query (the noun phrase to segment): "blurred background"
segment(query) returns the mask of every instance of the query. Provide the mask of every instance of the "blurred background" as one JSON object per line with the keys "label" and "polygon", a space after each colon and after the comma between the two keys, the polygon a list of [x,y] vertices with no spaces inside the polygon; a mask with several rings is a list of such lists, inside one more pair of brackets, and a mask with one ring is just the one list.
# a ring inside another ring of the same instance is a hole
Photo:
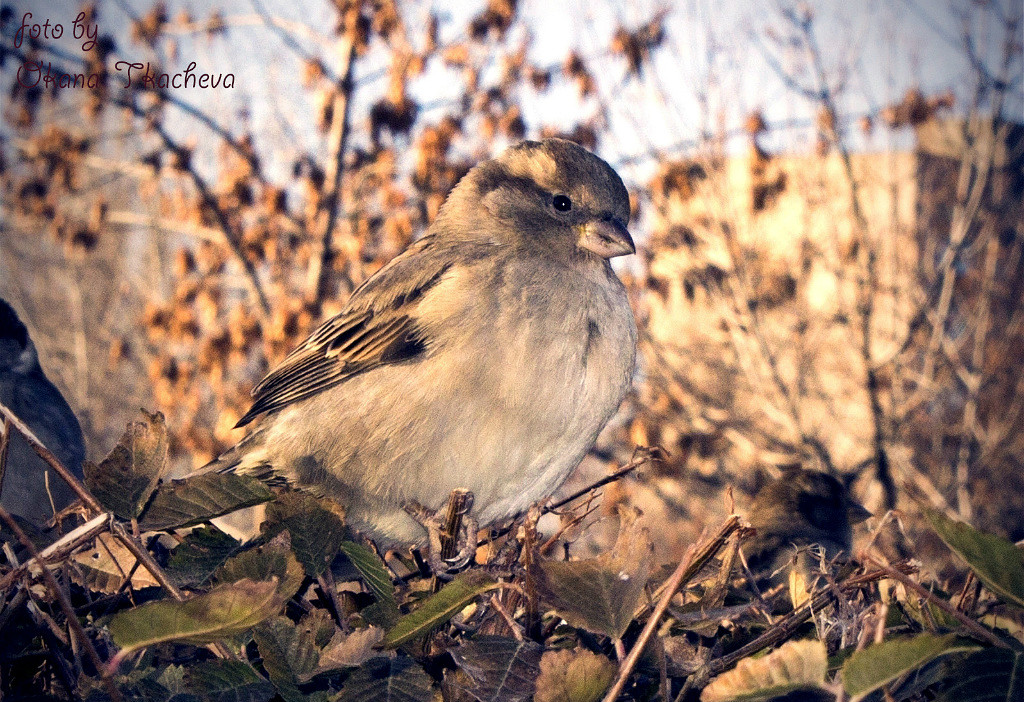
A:
{"label": "blurred background", "polygon": [[579,550],[604,544],[616,503],[636,503],[654,522],[665,559],[689,543],[789,466],[804,466],[836,474],[879,519],[897,509],[881,539],[895,550],[926,556],[932,547],[914,525],[923,505],[1016,540],[1024,539],[1024,105],[1021,5],[1017,0],[845,2],[490,0],[480,2],[228,0],[5,3],[0,11],[0,295],[12,303],[29,327],[46,370],[81,418],[91,460],[105,456],[140,406],[166,414],[180,473],[201,465],[243,436],[231,428],[246,409],[253,384],[323,319],[339,310],[352,290],[424,231],[451,187],[476,162],[523,138],[563,135],[597,152],[619,170],[631,192],[638,254],[621,265],[642,335],[635,390],[563,493],[586,485],[628,461],[636,446],[661,445],[669,458],[607,488]]}

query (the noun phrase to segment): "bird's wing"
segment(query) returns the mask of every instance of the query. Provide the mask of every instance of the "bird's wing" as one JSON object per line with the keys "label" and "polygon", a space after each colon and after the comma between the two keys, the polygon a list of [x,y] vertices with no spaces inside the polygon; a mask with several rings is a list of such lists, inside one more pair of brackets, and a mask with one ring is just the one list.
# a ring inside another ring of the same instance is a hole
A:
{"label": "bird's wing", "polygon": [[321,325],[253,389],[254,404],[235,426],[244,426],[261,414],[273,411],[326,390],[359,373],[384,365],[413,360],[426,352],[429,341],[416,323],[417,307],[425,292],[438,283],[453,265],[452,251],[429,236],[417,242],[369,279],[354,292],[344,310]]}

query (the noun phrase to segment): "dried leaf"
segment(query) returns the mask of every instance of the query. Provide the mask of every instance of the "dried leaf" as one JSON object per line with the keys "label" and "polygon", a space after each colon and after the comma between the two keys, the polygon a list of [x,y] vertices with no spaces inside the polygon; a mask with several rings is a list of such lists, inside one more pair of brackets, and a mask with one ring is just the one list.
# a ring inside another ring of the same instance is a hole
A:
{"label": "dried leaf", "polygon": [[76,553],[72,558],[80,567],[72,570],[72,577],[76,583],[93,591],[111,595],[121,589],[128,574],[132,572],[131,587],[137,589],[160,585],[144,567],[137,567],[138,562],[135,556],[119,541],[109,533],[102,533],[97,536],[95,546],[87,551]]}
{"label": "dried leaf", "polygon": [[372,626],[362,629],[358,629],[347,635],[339,631],[331,641],[320,653],[318,672],[328,671],[348,667],[358,667],[380,653],[375,648],[384,638],[384,629]]}
{"label": "dried leaf", "polygon": [[151,414],[142,410],[143,421],[128,423],[125,432],[110,454],[97,465],[88,462],[84,463],[85,481],[88,488],[104,507],[122,519],[130,520],[139,516],[165,473],[168,444],[167,432],[163,413]]}
{"label": "dried leaf", "polygon": [[517,702],[528,699],[532,696],[539,671],[539,665],[543,649],[539,644],[529,640],[519,641],[501,636],[481,636],[471,642],[449,650],[456,663],[473,681],[473,686],[466,691],[481,702]]}
{"label": "dried leaf", "polygon": [[662,640],[667,660],[668,674],[673,677],[689,676],[707,664],[716,651],[720,644],[713,647],[704,645],[704,640],[699,635],[689,634],[691,635],[669,636]]}
{"label": "dried leaf", "polygon": [[1024,610],[1004,606],[996,609],[989,614],[983,616],[978,620],[987,627],[994,629],[1000,629],[1012,636],[1018,641],[1024,644]]}
{"label": "dried leaf", "polygon": [[596,702],[601,699],[615,677],[617,666],[606,657],[584,650],[545,651],[540,662],[540,674],[536,681],[535,702]]}
{"label": "dried leaf", "polygon": [[735,668],[715,678],[702,692],[701,702],[763,702],[796,690],[823,687],[827,671],[827,654],[824,644],[815,640],[788,641],[764,657],[742,659]]}
{"label": "dried leaf", "polygon": [[300,622],[299,626],[306,628],[312,633],[314,645],[321,650],[329,644],[337,635],[341,633],[330,613],[323,609],[313,609],[303,616]]}
{"label": "dried leaf", "polygon": [[564,562],[545,561],[538,564],[536,583],[542,599],[556,610],[561,617],[574,626],[615,638],[621,637],[630,623],[650,572],[653,550],[648,531],[637,520],[637,515],[624,509],[620,513],[621,524],[617,542],[610,552],[594,559]]}
{"label": "dried leaf", "polygon": [[255,628],[253,635],[265,669],[281,697],[287,702],[304,702],[307,698],[298,686],[309,679],[316,671],[319,655],[313,641],[313,634],[310,629],[296,626],[291,620],[285,617],[275,617],[261,623]]}

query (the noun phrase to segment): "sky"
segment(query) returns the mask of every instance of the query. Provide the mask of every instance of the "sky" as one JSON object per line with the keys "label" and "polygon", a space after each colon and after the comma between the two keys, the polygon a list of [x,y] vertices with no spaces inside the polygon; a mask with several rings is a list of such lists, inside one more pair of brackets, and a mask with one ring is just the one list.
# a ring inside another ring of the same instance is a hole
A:
{"label": "sky", "polygon": [[[705,132],[734,134],[729,148],[742,149],[746,141],[740,133],[744,117],[759,109],[773,128],[765,144],[776,151],[810,148],[814,107],[779,76],[783,72],[800,85],[815,86],[804,49],[790,41],[794,28],[783,19],[783,7],[813,13],[816,38],[830,84],[841,85],[840,112],[856,118],[900,99],[908,87],[919,86],[926,95],[953,89],[962,106],[970,96],[970,66],[959,42],[960,17],[977,3],[927,0],[832,0],[798,5],[773,1],[709,0],[606,2],[598,0],[520,0],[521,28],[505,40],[511,47],[531,37],[530,61],[539,66],[558,66],[571,48],[596,62],[597,97],[581,100],[570,83],[556,81],[549,91],[520,95],[531,137],[543,125],[567,128],[582,115],[602,114],[611,124],[611,138],[601,143],[602,156],[623,169],[627,181],[647,178],[655,164],[642,156],[653,152],[686,153]],[[177,99],[223,117],[234,127],[276,134],[280,152],[267,155],[268,172],[285,179],[295,145],[314,153],[323,146],[323,137],[310,127],[311,96],[302,89],[296,56],[334,50],[328,37],[336,16],[328,2],[293,3],[282,0],[167,0],[171,19],[183,8],[200,18],[219,7],[231,25],[226,37],[211,40],[200,34],[180,33],[177,56],[162,56],[164,65],[196,63],[198,72],[235,74],[233,90],[175,89]],[[617,26],[638,27],[660,12],[666,13],[666,39],[640,77],[627,74],[624,62],[609,55],[608,45]],[[482,9],[486,3],[425,1],[400,3],[403,18],[415,38],[432,12],[442,18],[442,43],[460,41],[467,20]],[[410,89],[427,122],[441,119],[460,93],[457,76],[436,62]],[[147,61],[149,50],[127,41],[128,18],[144,13],[152,4],[135,0],[99,0],[99,31],[116,36],[125,59]],[[386,89],[387,52],[378,50],[358,61],[355,115],[361,115]],[[69,33],[79,3],[66,0],[22,0],[15,7],[69,27],[64,44],[71,58],[83,54]],[[910,148],[910,134],[877,129],[867,137],[850,129],[852,148],[864,150]],[[988,63],[997,63],[1000,44],[994,28],[975,23],[979,54]],[[171,124],[185,136],[196,127],[185,117]],[[1024,114],[1024,101],[1018,89],[1010,114]],[[268,27],[260,16],[279,19],[284,27]],[[1000,0],[998,5],[1009,11],[1020,0]],[[1019,58],[1013,72],[1020,78]]]}

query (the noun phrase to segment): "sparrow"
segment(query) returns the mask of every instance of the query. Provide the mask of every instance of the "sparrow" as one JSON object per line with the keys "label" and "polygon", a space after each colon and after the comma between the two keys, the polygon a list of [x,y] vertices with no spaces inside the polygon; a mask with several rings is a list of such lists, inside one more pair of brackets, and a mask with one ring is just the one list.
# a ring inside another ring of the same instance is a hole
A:
{"label": "sparrow", "polygon": [[[84,437],[78,420],[67,402],[41,368],[36,348],[26,328],[10,304],[0,298],[0,402],[22,420],[35,435],[58,459],[64,467],[82,479],[82,463],[85,457]],[[17,430],[11,428],[0,494],[0,503],[8,511],[40,525],[46,522],[75,499],[74,491],[36,453]]]}
{"label": "sparrow", "polygon": [[475,519],[481,526],[508,519],[551,495],[582,460],[631,387],[638,335],[625,289],[610,265],[610,258],[636,253],[627,225],[630,213],[628,193],[617,173],[605,161],[574,143],[559,139],[523,142],[472,169],[453,189],[425,234],[355,290],[342,311],[322,324],[253,389],[253,405],[237,424],[251,427],[247,436],[206,468],[248,474],[335,499],[345,507],[347,523],[385,547],[425,543],[425,530],[405,509],[413,504],[437,511],[456,487],[472,492]]}
{"label": "sparrow", "polygon": [[806,583],[812,583],[822,555],[829,562],[842,555],[848,559],[852,554],[852,526],[870,517],[871,513],[853,499],[844,485],[834,477],[824,472],[796,468],[783,471],[783,477],[767,484],[754,496],[748,520],[757,534],[742,546],[749,567],[756,576],[779,581],[779,575],[787,572],[792,564]]}

